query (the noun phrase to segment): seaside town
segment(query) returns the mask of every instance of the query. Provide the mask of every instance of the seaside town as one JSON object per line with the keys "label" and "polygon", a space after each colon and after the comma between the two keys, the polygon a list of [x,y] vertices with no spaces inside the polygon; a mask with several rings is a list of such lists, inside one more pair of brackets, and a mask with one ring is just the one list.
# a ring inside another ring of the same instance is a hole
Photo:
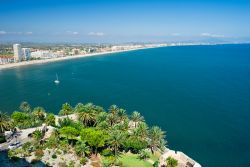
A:
{"label": "seaside town", "polygon": [[209,43],[160,43],[155,44],[149,43],[151,44],[129,44],[111,45],[112,44],[87,45],[38,45],[30,47],[22,46],[22,44],[4,45],[0,46],[0,68],[2,64],[3,65],[24,62],[29,62],[35,60],[46,60],[51,59],[55,60],[59,58],[66,58],[64,57],[72,58],[75,56],[79,56],[83,57],[86,56],[90,56],[93,54],[102,54],[109,53],[126,51],[133,50],[149,48],[162,47],[171,46],[175,46],[198,45],[206,45]]}
{"label": "seaside town", "polygon": [[58,46],[52,47],[36,48],[28,48],[24,47],[23,48],[21,44],[13,44],[13,47],[9,46],[1,49],[0,54],[0,64],[5,64],[21,62],[25,61],[40,60],[59,58],[68,56],[83,55],[96,53],[111,52],[128,50],[144,48],[144,47],[148,47],[165,46],[162,44],[156,45],[152,44],[142,45],[101,45],[79,46]]}

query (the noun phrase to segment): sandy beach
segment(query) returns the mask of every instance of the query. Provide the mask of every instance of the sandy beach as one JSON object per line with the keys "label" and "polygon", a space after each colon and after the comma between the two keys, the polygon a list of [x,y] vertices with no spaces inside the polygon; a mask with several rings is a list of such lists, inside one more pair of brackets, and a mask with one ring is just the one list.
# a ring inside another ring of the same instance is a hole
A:
{"label": "sandy beach", "polygon": [[144,49],[148,49],[153,48],[162,47],[164,46],[151,46],[149,47],[136,48],[125,50],[111,51],[105,52],[91,53],[82,55],[78,55],[70,56],[60,57],[48,59],[36,60],[28,61],[24,61],[15,63],[11,63],[0,65],[0,70],[2,69],[6,69],[18,67],[23,66],[39,64],[54,62],[58,61],[62,61],[70,59],[74,59],[79,58],[88,57],[101,55],[110,54],[124,52],[139,50]]}

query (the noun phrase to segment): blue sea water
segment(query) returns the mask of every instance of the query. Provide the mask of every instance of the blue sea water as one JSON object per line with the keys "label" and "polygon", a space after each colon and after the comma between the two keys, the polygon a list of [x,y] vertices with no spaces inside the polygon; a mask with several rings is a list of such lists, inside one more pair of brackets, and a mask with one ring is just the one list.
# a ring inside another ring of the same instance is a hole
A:
{"label": "blue sea water", "polygon": [[[62,103],[68,102],[73,105],[79,102],[91,102],[106,107],[115,104],[126,109],[129,114],[135,110],[140,111],[150,125],[158,125],[167,132],[168,146],[172,149],[183,151],[202,165],[211,167],[224,166],[230,167],[241,166],[250,166],[250,45],[244,45],[189,46],[169,47],[141,50],[100,56],[77,59],[45,64],[22,67],[0,71],[0,110],[10,113],[17,109],[21,101],[28,101],[33,106],[44,106],[47,111],[58,113]],[[59,75],[60,84],[55,86],[54,82],[56,73]]]}

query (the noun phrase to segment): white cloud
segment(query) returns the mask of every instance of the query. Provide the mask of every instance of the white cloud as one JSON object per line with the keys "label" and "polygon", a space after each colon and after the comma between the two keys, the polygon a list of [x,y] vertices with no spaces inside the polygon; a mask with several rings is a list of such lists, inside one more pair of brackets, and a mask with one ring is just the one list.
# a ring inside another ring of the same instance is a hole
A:
{"label": "white cloud", "polygon": [[178,33],[172,33],[171,36],[180,36],[182,34]]}
{"label": "white cloud", "polygon": [[30,35],[34,33],[30,32],[8,32],[1,30],[0,33],[0,35],[10,34],[11,35],[24,35],[22,34],[26,35]]}
{"label": "white cloud", "polygon": [[0,31],[0,35],[8,34],[7,33],[7,32],[2,30]]}
{"label": "white cloud", "polygon": [[205,33],[201,33],[200,36],[207,37],[220,38],[224,38],[225,36],[224,35],[216,34]]}
{"label": "white cloud", "polygon": [[102,36],[106,35],[102,32],[91,32],[87,34],[90,36]]}
{"label": "white cloud", "polygon": [[31,35],[34,33],[32,32],[27,32],[24,34]]}
{"label": "white cloud", "polygon": [[79,32],[73,31],[67,31],[66,30],[67,34],[74,35],[79,35]]}

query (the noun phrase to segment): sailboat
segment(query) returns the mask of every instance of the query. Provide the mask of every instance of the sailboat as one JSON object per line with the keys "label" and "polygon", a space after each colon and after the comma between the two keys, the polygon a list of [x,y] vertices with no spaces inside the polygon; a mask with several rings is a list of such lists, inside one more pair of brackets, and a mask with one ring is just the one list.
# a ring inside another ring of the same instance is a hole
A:
{"label": "sailboat", "polygon": [[56,80],[54,82],[57,84],[61,83],[60,82],[58,79],[58,75],[56,73]]}

